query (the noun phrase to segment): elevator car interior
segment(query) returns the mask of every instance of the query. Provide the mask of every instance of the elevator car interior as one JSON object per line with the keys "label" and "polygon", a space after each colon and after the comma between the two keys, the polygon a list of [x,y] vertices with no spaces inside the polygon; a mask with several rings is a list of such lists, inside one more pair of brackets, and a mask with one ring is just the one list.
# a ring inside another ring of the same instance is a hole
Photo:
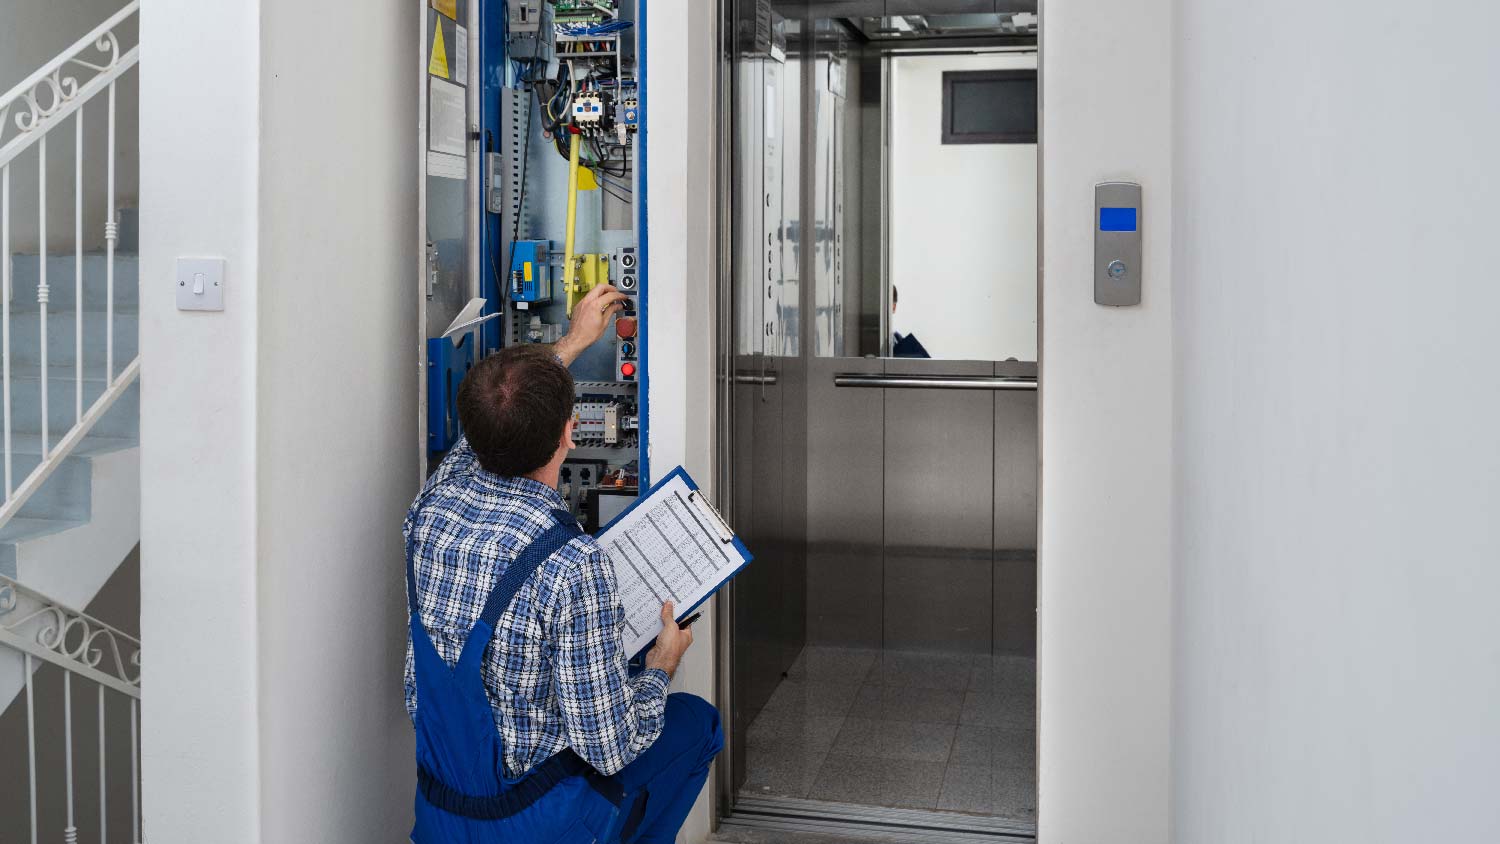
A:
{"label": "elevator car interior", "polygon": [[759,558],[732,586],[723,641],[733,735],[721,780],[725,836],[814,828],[852,834],[880,828],[944,840],[1012,840],[1034,836],[1036,815],[1037,253],[1037,19],[1035,4],[877,3],[885,14],[864,16],[850,3],[724,2],[722,110],[727,162],[721,253],[727,256],[720,302],[730,303],[721,345],[727,434],[721,444],[730,513]]}
{"label": "elevator car interior", "polygon": [[[719,597],[717,695],[730,729],[714,790],[721,837],[751,841],[813,827],[855,834],[883,830],[939,840],[1025,840],[1035,835],[1036,783],[1038,19],[1035,2],[788,2],[720,0],[719,127],[702,142],[718,145],[718,325],[718,376],[715,497],[757,558]],[[605,281],[630,295],[631,308],[574,367],[579,448],[563,468],[561,493],[588,530],[606,523],[653,480],[648,423],[650,284],[646,178],[650,162],[645,89],[649,3],[640,0],[432,0],[423,37],[421,244],[421,456],[430,469],[461,435],[453,399],[466,370],[485,354],[512,343],[552,343],[566,332],[574,302]]]}

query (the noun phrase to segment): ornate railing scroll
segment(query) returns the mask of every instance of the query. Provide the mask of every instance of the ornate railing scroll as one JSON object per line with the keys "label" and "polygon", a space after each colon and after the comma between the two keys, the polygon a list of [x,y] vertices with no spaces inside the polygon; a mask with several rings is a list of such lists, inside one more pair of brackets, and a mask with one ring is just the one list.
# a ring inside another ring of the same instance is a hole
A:
{"label": "ornate railing scroll", "polygon": [[53,600],[13,579],[0,575],[0,644],[58,666],[136,699],[140,698],[141,645],[139,640],[105,623]]}
{"label": "ornate railing scroll", "polygon": [[[26,747],[0,747],[0,761],[10,772],[28,771],[30,841],[51,840],[58,832],[64,844],[76,844],[80,839],[75,813],[74,681],[79,678],[95,681],[98,731],[97,764],[99,790],[97,840],[102,841],[109,822],[108,803],[111,793],[123,800],[127,792],[117,778],[111,783],[108,775],[111,746],[105,733],[111,693],[122,694],[128,703],[130,731],[128,748],[131,772],[128,793],[132,808],[131,842],[141,843],[139,750],[140,746],[141,649],[140,640],[5,576],[0,576],[0,658],[0,691],[7,693],[0,706],[8,704],[10,694],[24,696],[27,733]],[[38,766],[37,740],[54,741],[56,737],[37,733],[38,694],[33,676],[41,663],[49,663],[62,669],[64,769],[56,774]],[[66,820],[61,829],[43,828],[43,818],[38,812],[39,789],[56,783],[59,778],[65,794]],[[25,836],[20,818],[4,818],[0,820],[0,840],[22,840]],[[19,660],[11,658],[12,651],[19,653]]]}
{"label": "ornate railing scroll", "polygon": [[117,30],[139,12],[139,0],[135,0],[0,97],[0,165],[6,164],[138,61],[138,45],[122,50]]}

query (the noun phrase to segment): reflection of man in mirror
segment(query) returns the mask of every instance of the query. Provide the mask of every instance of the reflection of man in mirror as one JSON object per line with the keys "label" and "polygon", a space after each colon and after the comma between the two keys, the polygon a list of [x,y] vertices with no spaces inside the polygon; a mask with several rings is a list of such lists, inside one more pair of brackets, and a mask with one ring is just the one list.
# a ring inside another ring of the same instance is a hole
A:
{"label": "reflection of man in mirror", "polygon": [[[932,358],[929,353],[913,334],[903,334],[893,330],[891,356],[901,358]],[[891,313],[894,323],[894,317],[898,302],[898,288],[892,284],[891,297]]]}

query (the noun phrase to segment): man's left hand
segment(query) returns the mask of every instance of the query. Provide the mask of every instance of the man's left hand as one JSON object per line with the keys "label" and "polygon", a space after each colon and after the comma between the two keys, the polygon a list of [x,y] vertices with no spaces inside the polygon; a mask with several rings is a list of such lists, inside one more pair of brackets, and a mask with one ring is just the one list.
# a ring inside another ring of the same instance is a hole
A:
{"label": "man's left hand", "polygon": [[583,351],[603,337],[614,316],[624,309],[624,304],[627,297],[610,284],[594,286],[575,306],[568,334],[555,344],[555,352],[565,365],[571,365]]}

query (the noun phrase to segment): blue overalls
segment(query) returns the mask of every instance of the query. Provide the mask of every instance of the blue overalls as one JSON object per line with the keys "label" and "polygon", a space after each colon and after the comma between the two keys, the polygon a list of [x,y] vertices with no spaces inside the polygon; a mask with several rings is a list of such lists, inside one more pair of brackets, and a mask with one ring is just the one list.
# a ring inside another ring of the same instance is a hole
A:
{"label": "blue overalls", "polygon": [[554,525],[519,554],[495,584],[453,668],[438,655],[420,619],[415,585],[413,545],[408,537],[406,562],[410,621],[418,704],[415,719],[418,780],[412,841],[418,844],[610,844],[621,841],[671,841],[706,778],[710,762],[722,746],[723,736],[716,709],[699,698],[680,694],[668,695],[664,732],[655,744],[617,775],[604,777],[568,748],[549,758],[518,780],[505,778],[503,748],[483,681],[483,656],[498,620],[525,582],[551,555],[581,533],[575,519],[564,511],[553,511]]}

